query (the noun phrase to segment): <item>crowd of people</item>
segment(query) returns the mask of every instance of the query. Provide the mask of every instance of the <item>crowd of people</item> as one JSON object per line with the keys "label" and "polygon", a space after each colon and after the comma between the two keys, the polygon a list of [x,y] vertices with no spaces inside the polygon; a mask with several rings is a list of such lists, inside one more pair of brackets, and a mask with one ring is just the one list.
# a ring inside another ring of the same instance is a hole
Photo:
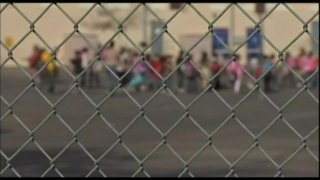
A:
{"label": "crowd of people", "polygon": [[[101,82],[105,81],[107,85],[107,90],[112,91],[121,81],[121,85],[133,91],[144,91],[158,89],[165,83],[170,89],[181,93],[198,93],[210,84],[217,90],[225,88],[232,88],[235,94],[240,93],[241,88],[244,84],[249,88],[253,88],[254,84],[247,78],[245,78],[246,71],[256,78],[263,76],[261,81],[264,91],[268,93],[279,89],[286,86],[297,87],[301,87],[303,84],[296,74],[306,80],[313,74],[315,78],[309,80],[308,87],[319,87],[319,74],[314,75],[318,71],[319,61],[319,56],[305,50],[301,48],[299,55],[295,57],[287,52],[283,60],[278,62],[278,58],[273,54],[268,55],[263,54],[249,60],[246,66],[241,66],[241,56],[237,54],[233,57],[221,56],[213,53],[213,55],[203,52],[199,58],[195,58],[192,54],[187,56],[185,52],[182,51],[175,57],[168,55],[156,55],[147,52],[144,57],[134,50],[123,47],[119,49],[115,48],[115,43],[111,41],[110,45],[104,48],[101,45],[97,48],[101,49],[98,59],[90,54],[88,48],[79,49],[75,51],[74,56],[70,61],[72,65],[74,73],[76,77],[80,75],[79,84],[80,87],[96,88],[101,88]],[[51,61],[50,53],[36,46],[35,46],[29,60],[32,75],[37,73],[46,64],[45,68],[41,72],[35,79],[36,82],[42,84],[48,84],[48,92],[54,93],[56,81],[58,74],[58,67],[55,61]],[[105,70],[106,79],[101,79],[101,73]],[[142,50],[146,47],[146,43],[141,43]],[[165,81],[161,81],[169,75],[171,76]],[[212,82],[209,80],[213,77]],[[228,62],[233,59],[231,63]]]}

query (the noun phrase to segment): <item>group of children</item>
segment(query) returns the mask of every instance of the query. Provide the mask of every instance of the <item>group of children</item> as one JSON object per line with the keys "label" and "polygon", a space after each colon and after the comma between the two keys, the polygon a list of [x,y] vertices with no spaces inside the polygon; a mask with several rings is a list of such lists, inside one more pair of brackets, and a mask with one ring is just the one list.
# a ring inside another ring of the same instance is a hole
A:
{"label": "group of children", "polygon": [[[294,87],[300,87],[305,83],[302,81],[307,81],[306,85],[313,88],[318,86],[319,82],[317,70],[319,66],[319,58],[314,55],[312,51],[308,53],[303,49],[301,49],[299,54],[295,57],[290,54],[288,51],[283,58],[282,60],[281,57],[277,58],[272,54],[269,56],[263,54],[263,60],[258,67],[262,67],[262,72],[257,74],[257,79],[261,74],[265,74],[263,78],[264,85],[264,89],[266,92],[275,91],[279,89],[287,86]],[[267,71],[268,73],[263,73]]]}
{"label": "group of children", "polygon": [[[298,56],[294,58],[288,51],[284,57],[277,57],[273,54],[268,55],[264,54],[257,57],[249,60],[247,66],[241,66],[239,62],[239,55],[235,55],[234,61],[226,68],[226,72],[233,75],[234,83],[233,89],[236,94],[240,92],[240,88],[244,78],[245,71],[256,79],[260,79],[261,77],[260,86],[261,84],[265,93],[276,91],[281,88],[288,87],[294,87],[299,88],[304,84],[304,80],[306,85],[312,88],[319,86],[319,75],[318,71],[319,63],[319,58],[314,55],[312,51],[308,53],[302,48]],[[253,88],[253,84],[249,80],[246,84],[249,88]]]}
{"label": "group of children", "polygon": [[[274,55],[261,55],[249,60],[246,66],[241,65],[241,59],[240,55],[224,58],[215,54],[211,56],[204,51],[199,58],[195,58],[192,54],[187,55],[182,50],[175,60],[172,56],[158,55],[154,55],[146,52],[145,56],[140,56],[138,52],[122,47],[118,52],[113,41],[106,47],[99,46],[100,53],[98,57],[94,57],[89,53],[89,49],[85,48],[75,51],[74,58],[70,60],[74,70],[75,77],[79,76],[80,87],[101,88],[101,80],[100,76],[103,69],[106,73],[106,77],[107,90],[112,91],[120,82],[122,86],[135,91],[145,91],[159,88],[165,83],[167,87],[177,92],[198,93],[210,84],[217,90],[224,88],[233,88],[234,93],[239,94],[243,83],[250,88],[254,88],[252,83],[249,87],[249,81],[245,82],[245,71],[248,72],[257,79],[263,76],[261,81],[265,92],[271,92],[288,85],[295,87],[299,87],[304,83],[299,80],[298,76],[307,79],[314,75],[315,78],[311,79],[309,84],[313,87],[318,86],[318,74],[316,74],[319,64],[319,58],[315,56],[312,52],[308,53],[302,48],[298,57],[294,57],[288,52],[286,53],[284,59],[280,60]],[[41,76],[36,77],[37,82],[46,78],[49,83],[49,92],[53,94],[55,81],[58,70],[55,61],[51,61],[50,53],[35,46],[34,51],[29,60],[31,69],[33,74],[40,70],[43,65],[47,64],[46,68],[42,71]],[[142,44],[141,47],[143,50],[146,46]]]}

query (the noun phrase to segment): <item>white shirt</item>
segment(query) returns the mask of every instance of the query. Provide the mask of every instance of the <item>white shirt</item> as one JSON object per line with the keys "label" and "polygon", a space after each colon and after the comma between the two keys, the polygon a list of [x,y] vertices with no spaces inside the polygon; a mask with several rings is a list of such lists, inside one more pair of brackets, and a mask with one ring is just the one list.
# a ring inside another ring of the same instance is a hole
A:
{"label": "white shirt", "polygon": [[87,68],[89,64],[89,57],[88,53],[82,53],[81,56],[81,67],[83,68]]}
{"label": "white shirt", "polygon": [[96,60],[93,64],[92,67],[93,72],[100,72],[101,71],[103,67],[102,62]]}

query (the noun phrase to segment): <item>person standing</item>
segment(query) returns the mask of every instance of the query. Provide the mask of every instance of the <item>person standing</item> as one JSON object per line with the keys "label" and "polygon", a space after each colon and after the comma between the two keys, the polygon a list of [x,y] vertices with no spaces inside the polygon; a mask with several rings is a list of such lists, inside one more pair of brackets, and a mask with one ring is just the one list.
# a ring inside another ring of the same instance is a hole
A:
{"label": "person standing", "polygon": [[[246,68],[250,75],[251,75],[256,78],[257,78],[256,75],[257,70],[258,72],[259,61],[258,57],[253,57],[249,59],[248,58],[249,62],[246,66]],[[254,82],[253,82],[249,80],[248,80],[246,84],[249,89],[253,89],[254,87]]]}
{"label": "person standing", "polygon": [[279,87],[282,84],[288,83],[291,87],[295,87],[296,85],[296,81],[297,81],[295,76],[291,71],[290,69],[295,70],[293,71],[297,70],[297,63],[295,58],[291,56],[291,53],[289,52],[287,52],[285,56],[285,57],[284,61],[286,62],[289,67],[289,68],[284,65],[280,76],[279,79]]}
{"label": "person standing", "polygon": [[[299,73],[300,77],[303,77],[304,75],[304,67],[305,69],[304,65],[307,64],[304,62],[308,61],[306,50],[303,47],[302,49],[301,47],[300,52],[297,58],[297,67],[298,75]],[[302,82],[300,80],[296,85],[297,87],[301,87],[302,86]]]}
{"label": "person standing", "polygon": [[52,60],[51,54],[49,52],[45,51],[43,51],[43,53],[41,55],[41,59],[43,62],[43,63],[47,64],[46,67],[46,71],[48,86],[48,92],[52,94],[53,94],[55,90],[55,86],[56,80],[58,73],[58,68],[54,60]]}
{"label": "person standing", "polygon": [[[173,60],[171,55],[165,55],[164,58],[163,64],[162,77],[166,78],[173,70],[174,65]],[[173,82],[174,82],[172,78],[168,78],[167,81],[167,87],[171,89],[175,88],[173,86]]]}
{"label": "person standing", "polygon": [[124,70],[124,74],[120,75],[122,76],[126,73],[125,77],[124,77],[122,82],[123,86],[126,86],[129,82],[132,76],[131,70],[130,72],[129,69],[131,68],[133,61],[133,51],[129,49],[126,49],[126,51],[122,57],[122,60],[120,60],[123,64]]}
{"label": "person standing", "polygon": [[319,57],[318,55],[315,59],[315,64],[314,62],[315,70],[316,71],[318,72],[314,75],[314,77],[312,81],[312,87],[314,88],[319,87],[319,70],[316,69],[319,68]]}
{"label": "person standing", "polygon": [[241,65],[239,64],[240,58],[239,54],[235,55],[235,58],[233,62],[229,64],[228,68],[227,66],[227,71],[228,71],[233,75],[234,79],[234,81],[233,90],[235,94],[239,94],[240,92],[241,86],[243,75],[243,70],[241,69]]}
{"label": "person standing", "polygon": [[[210,67],[211,75],[214,76],[219,72],[222,67],[221,66],[219,62],[218,61],[217,56],[215,53],[213,56],[213,61]],[[220,90],[221,88],[220,75],[217,75],[213,80],[213,88],[217,90]]]}
{"label": "person standing", "polygon": [[271,69],[272,65],[272,54],[269,58],[267,55],[262,56],[264,57],[263,69],[263,73],[266,73],[264,77],[263,78],[263,82],[264,90],[267,94],[268,93],[272,91],[271,85],[271,82],[273,78],[273,74],[271,73],[273,73]]}
{"label": "person standing", "polygon": [[281,63],[277,63],[278,59],[279,58],[276,58],[275,54],[270,54],[269,58],[268,56],[268,61],[270,61],[271,65],[275,64],[274,68],[270,71],[272,71],[270,77],[271,75],[270,86],[271,87],[273,88],[271,89],[276,91],[279,90],[280,87],[278,82],[281,75],[282,67],[283,65]]}
{"label": "person standing", "polygon": [[[312,51],[310,52],[309,52],[305,59],[301,62],[302,64],[301,74],[304,80],[308,79],[316,70],[317,68],[317,60],[315,56],[314,56]],[[309,82],[307,84],[311,84],[310,82],[312,80],[309,80]]]}
{"label": "person standing", "polygon": [[141,59],[141,58],[137,52],[134,52],[133,57],[133,64],[135,64],[137,65],[133,68],[132,73],[133,76],[128,85],[133,88],[137,91],[139,91],[141,86],[143,85],[144,81],[144,75],[145,71],[146,71],[144,62]]}
{"label": "person standing", "polygon": [[89,68],[88,70],[90,60],[89,57],[89,52],[88,48],[83,48],[81,52],[81,67],[84,72],[81,77],[80,85],[83,87],[85,87],[87,83],[87,71],[89,71]]}
{"label": "person standing", "polygon": [[[41,61],[41,50],[37,45],[33,47],[33,51],[30,57],[28,58],[29,64],[31,71],[31,75],[33,76],[39,71],[42,66],[40,65],[42,65],[40,61]],[[36,76],[35,78],[35,82],[38,83],[42,82],[41,81],[41,76]]]}
{"label": "person standing", "polygon": [[[165,60],[163,56],[160,57],[158,54],[154,59],[152,63],[152,66],[155,71],[160,75],[163,77],[164,64],[164,60]],[[153,89],[159,89],[161,85],[161,80],[159,76],[154,72],[152,73]]]}
{"label": "person standing", "polygon": [[190,55],[185,65],[185,69],[184,67],[185,72],[184,72],[186,76],[186,90],[188,93],[197,92],[199,91],[199,83],[200,75],[199,73],[192,63],[193,61],[194,63],[193,57],[194,56]]}
{"label": "person standing", "polygon": [[126,48],[123,47],[120,49],[118,62],[116,66],[116,73],[119,78],[123,76],[126,72],[126,64],[128,64],[130,60],[129,61],[129,57],[130,59],[128,51],[127,52]]}
{"label": "person standing", "polygon": [[[77,78],[82,71],[83,70],[81,64],[81,52],[80,50],[76,50],[75,53],[75,54],[74,58],[70,60],[72,65],[73,65],[73,68],[74,74]],[[73,90],[73,93],[75,93],[78,91]],[[81,79],[80,80],[81,82]]]}
{"label": "person standing", "polygon": [[100,88],[100,73],[102,69],[102,66],[100,58],[99,58],[95,60],[90,69],[89,74],[89,88],[94,88],[94,83],[96,86],[96,88]]}
{"label": "person standing", "polygon": [[[184,71],[183,69],[184,65],[181,65],[177,70],[177,88],[178,92],[183,93],[184,91],[185,76]],[[180,51],[176,61],[176,65],[178,66],[184,59],[184,51]]]}
{"label": "person standing", "polygon": [[[116,49],[115,48],[115,43],[112,41],[108,47],[102,51],[102,55],[101,56],[102,60],[103,60],[113,73],[115,73],[117,72],[118,54]],[[114,76],[109,70],[109,69],[106,69],[107,81],[107,87],[109,91],[111,91],[115,88],[117,84],[117,80]]]}
{"label": "person standing", "polygon": [[82,70],[81,61],[81,51],[77,50],[75,52],[75,56],[72,60],[71,58],[71,62],[73,66],[74,70],[74,74],[77,76],[81,73],[83,69]]}
{"label": "person standing", "polygon": [[209,60],[208,56],[206,52],[204,52],[203,51],[202,56],[199,63],[200,63],[201,79],[201,85],[202,87],[200,88],[205,89],[203,88],[207,87],[208,83],[208,79],[210,78],[211,74],[209,67]]}

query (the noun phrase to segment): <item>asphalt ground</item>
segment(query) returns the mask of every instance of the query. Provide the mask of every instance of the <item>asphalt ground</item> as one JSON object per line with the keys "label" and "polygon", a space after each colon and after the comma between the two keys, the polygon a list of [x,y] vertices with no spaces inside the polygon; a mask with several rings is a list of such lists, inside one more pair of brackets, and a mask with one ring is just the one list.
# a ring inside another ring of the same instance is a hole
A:
{"label": "asphalt ground", "polygon": [[[206,93],[189,108],[190,118],[185,117],[166,137],[167,146],[163,145],[143,163],[143,169],[151,176],[178,176],[186,167],[170,149],[171,147],[186,162],[208,142],[208,138],[199,127],[209,134],[219,128],[212,138],[212,144],[221,154],[217,153],[213,148],[206,148],[188,164],[188,170],[195,176],[209,177],[216,176],[226,176],[230,171],[230,167],[221,156],[222,155],[231,163],[235,162],[256,140],[239,124],[238,119],[252,134],[257,135],[269,125],[280,113],[260,94],[256,92],[251,95],[235,109],[235,115],[237,119],[232,118],[220,128],[218,127],[233,113],[212,91]],[[319,176],[319,162],[307,151],[309,150],[319,159],[319,105],[310,95],[307,91],[302,91],[282,112],[285,121],[279,119],[263,134],[258,139],[258,144],[272,159],[275,163],[280,164],[290,157],[304,143],[290,128],[286,122],[303,137],[314,131],[305,142],[308,148],[304,148],[281,168],[283,176]],[[106,176],[131,176],[141,167],[136,160],[124,147],[129,148],[134,155],[141,161],[163,140],[161,134],[147,121],[150,120],[163,133],[169,130],[185,112],[184,108],[170,94],[163,92],[154,98],[143,110],[147,119],[143,117],[138,118],[121,136],[122,144],[118,144],[104,157],[97,163]],[[74,132],[81,127],[96,111],[95,107],[85,98],[81,92],[75,89],[62,100],[56,107],[57,116],[53,115],[33,134],[35,142],[39,144],[51,158],[55,156],[73,139],[73,135],[61,121],[62,118]],[[52,112],[50,106],[35,89],[31,88],[11,107],[15,115],[9,115],[3,118],[9,109],[1,99],[1,150],[7,157],[11,157],[27,140],[29,135],[17,120],[18,117],[31,131]],[[78,133],[78,140],[96,160],[119,139],[115,132],[97,115]],[[114,94],[100,106],[101,116],[120,133],[141,111],[133,101],[121,89]],[[86,176],[96,165],[77,143],[73,143],[62,155],[52,163],[65,177]],[[41,176],[50,166],[50,162],[34,143],[32,141],[11,159],[10,163],[21,176]],[[233,168],[237,176],[274,176],[279,170],[258,148],[254,148],[240,161]],[[1,95],[6,101],[11,102],[17,97],[30,82],[20,70],[4,68],[1,71]],[[41,88],[41,92],[53,103],[66,93],[73,80],[65,74],[60,74],[55,94],[48,94],[45,87]],[[266,95],[280,108],[300,90],[295,88],[283,88]],[[231,89],[224,89],[218,92],[221,96],[231,107],[248,94],[249,90],[244,86],[239,95],[234,95]],[[101,78],[103,82],[101,89],[93,89],[83,88],[84,92],[91,98],[94,103],[99,103],[108,93],[105,89],[106,83],[103,74]],[[132,96],[138,103],[142,104],[156,92],[130,92]],[[184,104],[188,104],[200,94],[195,93],[187,94],[180,94],[173,91],[179,100]],[[309,90],[318,101],[319,88]],[[6,166],[6,160],[1,154],[1,172]],[[16,176],[9,168],[1,176]],[[55,171],[51,170],[46,176],[59,176]],[[101,176],[96,170],[91,176]],[[145,176],[142,172],[136,176]]]}

